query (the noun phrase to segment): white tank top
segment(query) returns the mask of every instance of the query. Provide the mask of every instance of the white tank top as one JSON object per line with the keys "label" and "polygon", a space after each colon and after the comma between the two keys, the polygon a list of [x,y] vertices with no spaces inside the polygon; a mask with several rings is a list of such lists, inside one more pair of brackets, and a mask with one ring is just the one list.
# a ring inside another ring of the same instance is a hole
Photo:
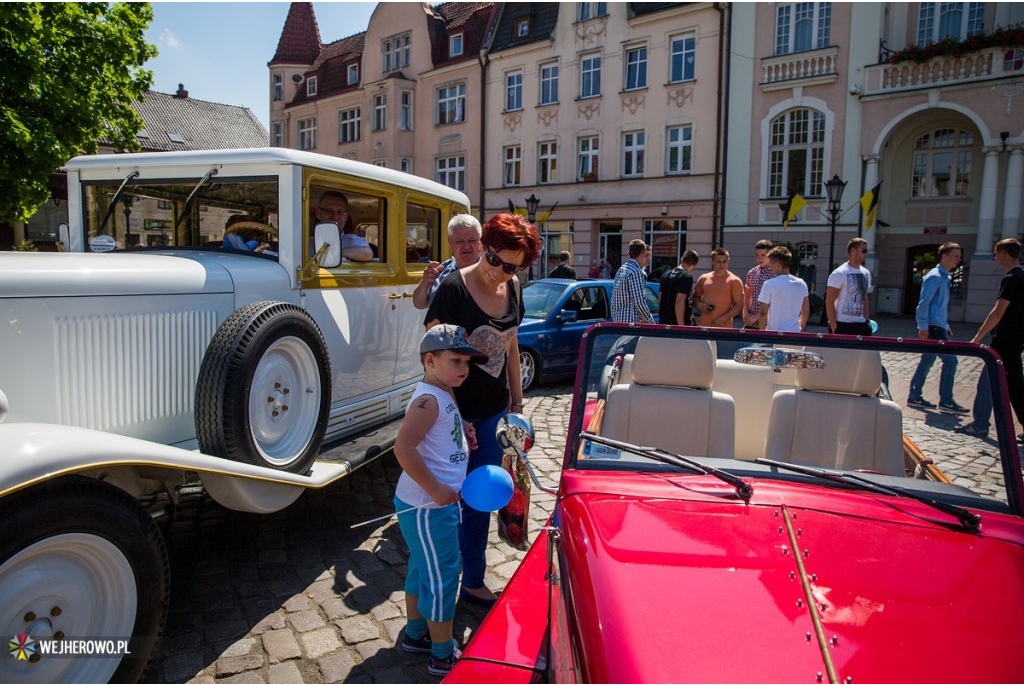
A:
{"label": "white tank top", "polygon": [[[436,399],[438,407],[438,417],[416,448],[430,471],[438,481],[459,492],[466,475],[469,446],[463,431],[462,422],[455,399],[442,389],[421,381],[417,386],[407,406],[406,414],[417,398],[423,395],[431,395]],[[407,473],[402,472],[396,488],[396,497],[413,507],[430,504],[429,508],[437,508],[432,499]]]}

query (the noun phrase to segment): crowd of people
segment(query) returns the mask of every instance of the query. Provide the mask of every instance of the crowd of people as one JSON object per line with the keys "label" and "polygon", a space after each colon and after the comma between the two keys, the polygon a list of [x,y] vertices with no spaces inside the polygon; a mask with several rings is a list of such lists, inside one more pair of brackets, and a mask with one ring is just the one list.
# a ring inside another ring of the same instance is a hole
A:
{"label": "crowd of people", "polygon": [[[419,346],[425,375],[410,400],[394,450],[403,472],[394,501],[401,531],[410,549],[406,585],[407,622],[401,642],[404,651],[430,653],[428,671],[444,676],[461,655],[451,629],[457,600],[492,606],[498,594],[485,585],[485,551],[492,516],[465,505],[458,493],[467,473],[486,465],[501,466],[502,453],[494,431],[504,414],[524,410],[516,330],[523,319],[522,288],[517,275],[530,267],[541,253],[541,241],[535,227],[516,214],[497,214],[482,225],[471,215],[456,215],[448,224],[447,237],[452,257],[442,263],[429,261],[413,296],[414,305],[424,312],[425,333]],[[694,250],[685,251],[678,265],[660,276],[659,322],[731,328],[737,324],[760,330],[803,331],[810,315],[808,285],[790,271],[793,257],[788,248],[763,239],[754,245],[755,266],[741,279],[729,270],[730,253],[722,247],[711,250],[711,270],[693,279],[700,257]],[[1003,357],[1014,412],[1024,420],[1024,373],[1020,364],[1024,345],[1024,272],[1019,265],[1021,246],[1016,240],[1003,240],[995,245],[994,258],[1006,271],[996,303],[972,340],[979,343],[991,334],[993,347]],[[829,331],[838,334],[872,335],[869,314],[870,272],[864,267],[869,245],[856,237],[847,244],[848,260],[829,274],[824,305]],[[919,337],[944,341],[952,336],[948,321],[950,273],[963,257],[960,245],[948,242],[939,248],[939,263],[924,277],[917,312]],[[611,311],[614,322],[653,322],[643,291],[650,251],[642,239],[629,242],[626,259],[613,278]],[[963,414],[970,412],[952,399],[957,360],[950,356],[925,354],[911,382],[908,405]],[[982,374],[971,422],[957,429],[961,433],[986,436],[993,407],[986,374]],[[925,379],[937,356],[943,363],[937,406],[921,395]],[[569,253],[563,251],[549,278],[577,278]]]}

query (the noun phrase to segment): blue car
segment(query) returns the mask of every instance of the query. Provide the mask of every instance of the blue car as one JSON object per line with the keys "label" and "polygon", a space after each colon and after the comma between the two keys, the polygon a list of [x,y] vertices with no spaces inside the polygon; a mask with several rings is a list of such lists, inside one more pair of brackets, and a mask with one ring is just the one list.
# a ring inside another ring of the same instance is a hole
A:
{"label": "blue car", "polygon": [[[523,288],[525,317],[518,331],[523,390],[537,383],[563,377],[571,377],[575,374],[582,334],[593,324],[610,321],[612,279],[588,280],[545,279],[530,283]],[[657,320],[659,283],[649,282],[645,284],[645,297],[649,307]]]}

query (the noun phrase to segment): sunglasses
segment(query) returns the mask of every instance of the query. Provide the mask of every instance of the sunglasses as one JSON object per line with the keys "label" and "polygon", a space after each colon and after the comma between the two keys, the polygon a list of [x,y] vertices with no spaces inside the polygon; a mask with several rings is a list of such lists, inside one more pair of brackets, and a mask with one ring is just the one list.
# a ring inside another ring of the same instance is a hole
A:
{"label": "sunglasses", "polygon": [[505,273],[512,275],[524,270],[525,267],[505,262],[488,248],[485,252],[486,261],[492,266],[496,267],[500,266]]}

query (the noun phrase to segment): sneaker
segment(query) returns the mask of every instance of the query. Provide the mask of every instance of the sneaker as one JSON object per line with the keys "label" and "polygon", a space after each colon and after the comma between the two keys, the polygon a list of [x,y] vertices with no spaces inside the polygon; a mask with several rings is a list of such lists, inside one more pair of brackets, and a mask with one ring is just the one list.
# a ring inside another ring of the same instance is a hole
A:
{"label": "sneaker", "polygon": [[955,433],[982,438],[986,438],[989,432],[988,428],[981,428],[974,422],[953,428]]}
{"label": "sneaker", "polygon": [[937,405],[926,400],[922,398],[916,398],[910,397],[907,401],[907,407],[916,407],[924,409],[935,409]]}
{"label": "sneaker", "polygon": [[456,647],[448,658],[444,659],[440,659],[431,655],[427,669],[430,674],[437,676],[447,676],[454,666],[456,661],[461,657],[462,652]]}
{"label": "sneaker", "polygon": [[954,401],[949,402],[940,402],[938,408],[941,412],[963,415],[970,413],[968,409],[960,405]]}
{"label": "sneaker", "polygon": [[414,653],[427,653],[431,652],[432,643],[429,632],[416,639],[411,638],[406,632],[401,643],[402,649],[407,652]]}

